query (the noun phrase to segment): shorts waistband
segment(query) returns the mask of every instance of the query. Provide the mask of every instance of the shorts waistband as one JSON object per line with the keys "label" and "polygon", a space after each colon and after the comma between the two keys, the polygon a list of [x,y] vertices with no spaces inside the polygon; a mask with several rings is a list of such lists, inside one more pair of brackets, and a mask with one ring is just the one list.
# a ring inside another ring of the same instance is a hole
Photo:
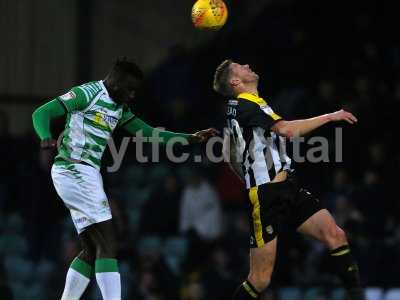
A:
{"label": "shorts waistband", "polygon": [[294,171],[288,171],[288,174],[286,180],[278,182],[269,182],[261,184],[260,185],[251,187],[247,189],[249,191],[251,188],[263,186],[270,186],[277,187],[284,186],[290,184],[297,184],[298,182],[297,176],[296,175]]}

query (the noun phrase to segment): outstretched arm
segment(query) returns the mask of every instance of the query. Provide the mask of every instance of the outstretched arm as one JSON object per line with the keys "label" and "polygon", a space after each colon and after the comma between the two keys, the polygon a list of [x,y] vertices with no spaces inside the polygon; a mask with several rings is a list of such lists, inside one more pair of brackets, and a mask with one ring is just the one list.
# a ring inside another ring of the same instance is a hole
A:
{"label": "outstretched arm", "polygon": [[189,143],[203,142],[212,136],[216,136],[217,132],[216,130],[212,128],[200,131],[193,134],[179,133],[163,130],[158,129],[153,127],[149,125],[139,118],[135,117],[125,124],[123,128],[133,135],[137,135],[136,134],[141,131],[143,136],[143,137],[147,137],[158,136],[162,139],[161,143],[168,143],[171,139],[176,138],[183,138]]}
{"label": "outstretched arm", "polygon": [[50,129],[50,122],[54,119],[63,115],[66,113],[65,107],[57,100],[52,100],[41,106],[34,111],[32,115],[33,126],[37,135],[38,135],[41,141],[41,148],[48,148],[56,146],[56,141],[52,137]]}
{"label": "outstretched arm", "polygon": [[282,136],[289,137],[296,137],[304,135],[318,128],[327,123],[334,121],[346,121],[351,124],[355,124],[358,120],[353,114],[342,109],[338,111],[331,113],[307,119],[297,120],[290,121],[282,120],[276,123],[271,127],[272,131],[273,131]]}

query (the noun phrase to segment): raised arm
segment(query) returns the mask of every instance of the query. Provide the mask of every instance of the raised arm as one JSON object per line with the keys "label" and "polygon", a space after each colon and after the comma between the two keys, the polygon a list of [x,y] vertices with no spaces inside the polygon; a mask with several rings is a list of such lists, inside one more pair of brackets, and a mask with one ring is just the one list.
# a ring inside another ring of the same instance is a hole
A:
{"label": "raised arm", "polygon": [[281,120],[273,125],[271,128],[271,130],[282,136],[289,137],[295,137],[304,135],[318,128],[327,123],[334,121],[346,121],[352,125],[358,121],[356,117],[352,114],[342,109],[338,111],[332,113],[326,114],[311,118],[307,119],[295,120],[291,121]]}

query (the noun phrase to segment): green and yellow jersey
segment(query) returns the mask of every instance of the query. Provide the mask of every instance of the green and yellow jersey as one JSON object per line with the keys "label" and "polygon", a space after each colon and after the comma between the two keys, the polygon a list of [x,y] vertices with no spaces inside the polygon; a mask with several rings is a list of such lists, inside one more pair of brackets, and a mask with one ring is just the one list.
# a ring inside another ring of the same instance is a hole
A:
{"label": "green and yellow jersey", "polygon": [[114,102],[110,97],[102,81],[94,81],[73,88],[67,93],[57,98],[65,107],[68,112],[65,129],[59,150],[56,160],[60,158],[67,160],[71,159],[85,162],[99,169],[101,164],[101,159],[108,141],[117,126],[122,126],[127,122],[136,117],[126,105],[120,105]]}
{"label": "green and yellow jersey", "polygon": [[38,108],[33,114],[33,124],[36,131],[41,140],[52,138],[49,126],[51,119],[63,115],[67,112],[66,124],[56,158],[56,164],[64,164],[68,162],[83,162],[92,166],[98,169],[101,167],[101,160],[109,139],[110,139],[115,128],[122,127],[133,135],[140,131],[144,137],[150,137],[157,134],[161,139],[161,142],[166,143],[173,138],[179,137],[190,141],[192,135],[188,134],[159,130],[150,126],[136,116],[126,104],[118,104],[112,99],[102,81],[93,81],[72,88],[65,94],[54,99]]}

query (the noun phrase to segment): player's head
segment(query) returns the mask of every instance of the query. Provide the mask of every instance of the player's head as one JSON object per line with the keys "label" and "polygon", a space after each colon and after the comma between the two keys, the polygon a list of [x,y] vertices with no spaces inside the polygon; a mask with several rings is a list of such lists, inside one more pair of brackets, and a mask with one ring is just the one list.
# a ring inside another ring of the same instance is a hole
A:
{"label": "player's head", "polygon": [[117,58],[106,78],[106,85],[109,93],[111,97],[115,101],[119,103],[129,103],[134,99],[136,90],[138,89],[143,80],[143,74],[140,68],[132,61],[125,57]]}
{"label": "player's head", "polygon": [[249,85],[257,86],[259,77],[257,74],[250,69],[249,65],[242,65],[233,61],[228,59],[222,62],[217,68],[214,75],[214,82],[213,86],[215,91],[225,96],[234,96],[246,90]]}

